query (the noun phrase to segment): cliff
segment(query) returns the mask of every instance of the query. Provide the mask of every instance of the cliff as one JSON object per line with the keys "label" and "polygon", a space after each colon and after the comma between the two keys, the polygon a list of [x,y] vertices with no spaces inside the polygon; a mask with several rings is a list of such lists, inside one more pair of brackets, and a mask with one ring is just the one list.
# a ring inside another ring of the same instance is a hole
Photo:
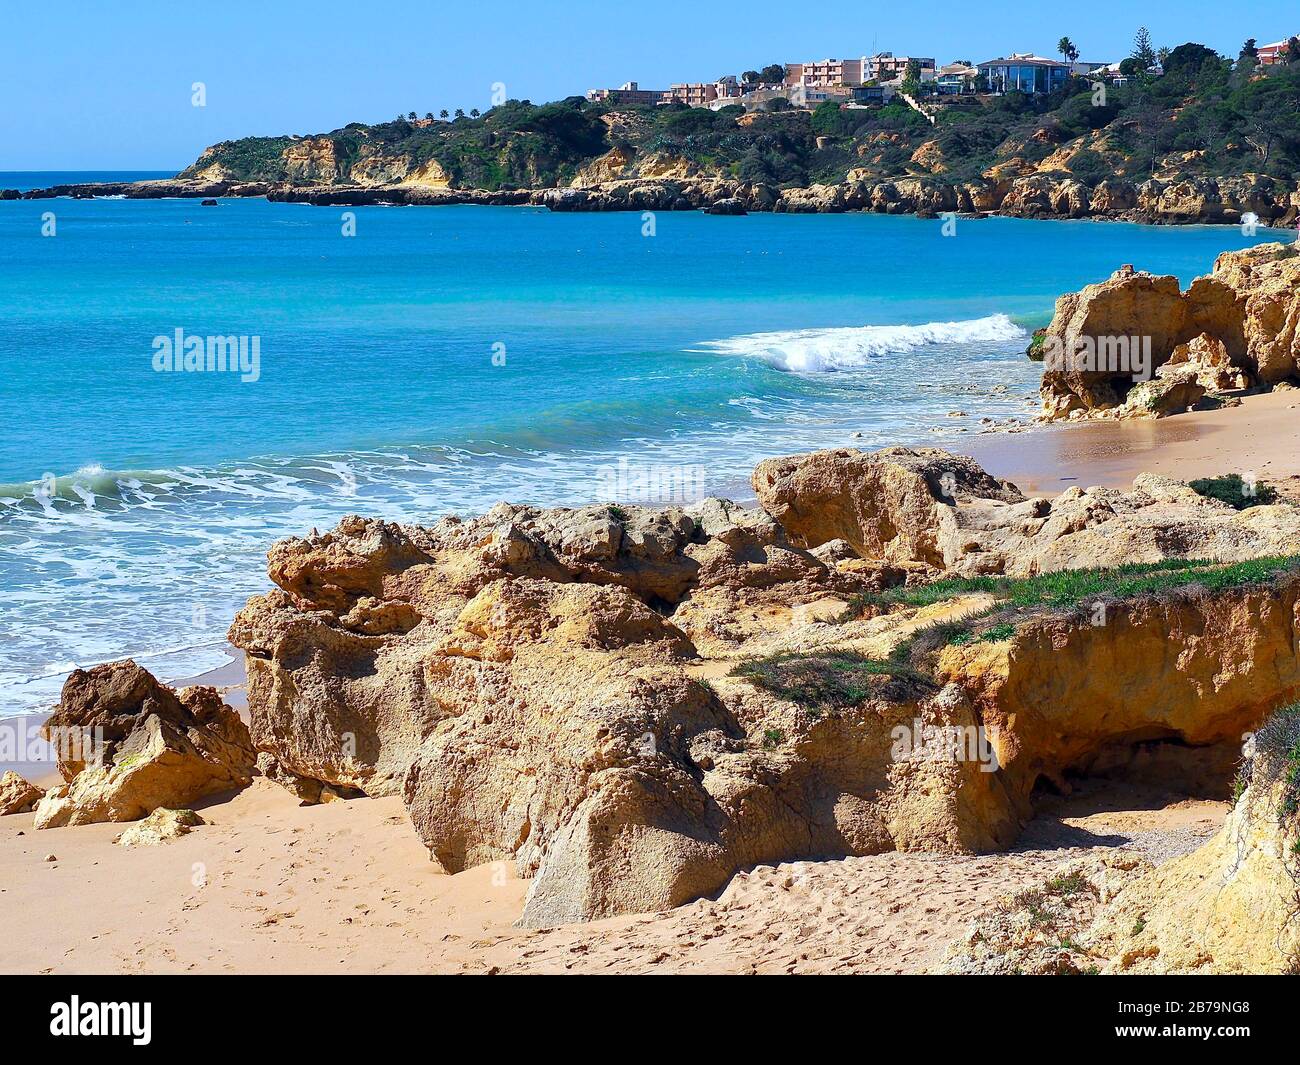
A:
{"label": "cliff", "polygon": [[[1207,62],[1107,90],[1102,103],[1088,79],[1075,79],[1053,95],[1029,98],[1017,93],[961,100],[927,99],[935,124],[901,103],[850,108],[827,102],[812,110],[744,111],[740,108],[616,107],[575,98],[538,106],[515,99],[478,115],[358,124],[307,136],[251,137],[212,145],[173,181],[135,186],[66,186],[27,195],[264,195],[321,204],[533,203],[559,210],[695,209],[733,198],[747,211],[825,212],[853,210],[930,215],[948,211],[1036,218],[1115,218],[1161,223],[1236,223],[1253,216],[1264,224],[1291,224],[1300,210],[1296,184],[1300,145],[1282,119],[1300,96],[1300,71],[1283,65],[1247,79]],[[1262,95],[1280,112],[1276,131],[1260,140]]]}

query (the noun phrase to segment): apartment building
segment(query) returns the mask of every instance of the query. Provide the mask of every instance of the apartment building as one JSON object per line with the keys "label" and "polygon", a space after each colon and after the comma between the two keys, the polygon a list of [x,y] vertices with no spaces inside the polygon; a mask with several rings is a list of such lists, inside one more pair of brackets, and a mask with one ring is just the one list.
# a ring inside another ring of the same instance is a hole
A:
{"label": "apartment building", "polygon": [[891,52],[882,52],[864,60],[864,81],[890,82],[903,78],[910,63],[914,61],[918,63],[922,73],[922,80],[932,80],[936,75],[936,60],[932,57],[896,56]]}
{"label": "apartment building", "polygon": [[680,103],[693,107],[708,107],[717,101],[738,100],[743,92],[735,76],[728,75],[714,82],[704,83],[675,83],[665,92],[661,94],[660,103]]}
{"label": "apartment building", "polygon": [[867,79],[865,72],[867,61],[865,57],[855,59],[827,59],[802,63],[786,63],[785,87],[802,85],[806,88],[819,89],[837,86],[854,86],[863,84]]}
{"label": "apartment building", "polygon": [[636,81],[631,81],[616,89],[605,88],[588,90],[586,96],[589,100],[614,104],[640,104],[657,105],[665,95],[664,90],[642,90]]}

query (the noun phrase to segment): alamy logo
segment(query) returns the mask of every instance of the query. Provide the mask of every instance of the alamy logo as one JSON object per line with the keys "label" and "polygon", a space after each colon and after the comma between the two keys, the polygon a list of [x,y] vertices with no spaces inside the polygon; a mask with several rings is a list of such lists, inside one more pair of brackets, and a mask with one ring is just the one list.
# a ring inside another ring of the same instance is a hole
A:
{"label": "alamy logo", "polygon": [[247,383],[256,382],[260,377],[260,336],[187,336],[182,328],[176,328],[172,335],[158,335],[153,338],[152,345],[154,352],[152,363],[155,372],[228,372],[240,374],[240,381]]}
{"label": "alamy logo", "polygon": [[151,1043],[151,1003],[103,1002],[81,1002],[79,996],[73,995],[68,1002],[56,1002],[51,1005],[50,1033],[54,1036],[130,1036],[134,1045],[143,1046]]}

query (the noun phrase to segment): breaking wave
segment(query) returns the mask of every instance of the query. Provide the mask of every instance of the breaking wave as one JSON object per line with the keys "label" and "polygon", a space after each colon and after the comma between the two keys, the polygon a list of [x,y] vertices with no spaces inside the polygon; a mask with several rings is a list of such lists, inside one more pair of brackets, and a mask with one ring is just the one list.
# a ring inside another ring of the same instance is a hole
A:
{"label": "breaking wave", "polygon": [[696,349],[714,354],[758,359],[780,370],[806,374],[867,369],[877,357],[905,354],[932,347],[949,347],[986,343],[1002,344],[1027,337],[1027,332],[1004,313],[971,320],[907,325],[847,327],[759,333],[706,342]]}

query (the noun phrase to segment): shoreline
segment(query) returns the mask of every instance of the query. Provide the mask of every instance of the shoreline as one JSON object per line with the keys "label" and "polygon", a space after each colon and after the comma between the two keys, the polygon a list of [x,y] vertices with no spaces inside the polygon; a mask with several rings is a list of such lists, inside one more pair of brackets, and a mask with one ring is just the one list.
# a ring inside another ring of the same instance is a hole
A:
{"label": "shoreline", "polygon": [[[937,447],[974,459],[993,476],[1013,483],[1029,496],[1052,497],[1072,486],[1129,489],[1138,474],[1148,473],[1183,481],[1229,473],[1252,474],[1275,487],[1284,498],[1300,502],[1300,389],[1283,389],[1242,398],[1240,406],[1185,413],[1162,419],[1104,420],[1029,425],[1015,433],[995,430],[972,435],[954,434],[898,442],[908,447]],[[173,686],[207,685],[217,688],[223,699],[247,720],[246,676],[242,653],[223,641],[228,661],[206,671],[174,678],[159,674],[162,681]],[[737,482],[718,495],[743,506],[758,505],[749,482]],[[50,714],[47,710],[0,719],[0,727],[20,719],[34,728]],[[52,763],[25,763],[0,761],[0,772],[11,768],[39,784],[44,782],[24,772],[23,765],[49,765],[52,773]],[[856,447],[853,440],[827,443],[827,448]]]}
{"label": "shoreline", "polygon": [[[932,219],[949,214],[972,220],[999,217],[1027,220],[1117,222],[1156,226],[1241,225],[1242,211],[1228,202],[1205,200],[1195,211],[1136,206],[1085,208],[1049,195],[1051,184],[1068,180],[1057,175],[1033,173],[995,183],[1007,186],[992,209],[963,202],[964,186],[947,183],[933,175],[904,174],[870,183],[863,181],[769,189],[765,186],[750,187],[721,176],[697,175],[682,179],[623,178],[600,184],[504,190],[417,185],[291,185],[281,182],[223,180],[203,182],[179,177],[132,182],[87,182],[23,190],[0,188],[0,202],[57,199],[253,199],[327,207],[380,206],[504,206],[544,208],[553,213],[672,211],[699,211],[727,216],[754,214],[886,214]],[[1256,219],[1258,228],[1294,233],[1297,209],[1278,203],[1273,214]],[[888,188],[895,198],[880,198],[868,192]],[[1012,194],[1017,183],[1026,183],[1019,193]],[[740,203],[740,208],[712,208]]]}

